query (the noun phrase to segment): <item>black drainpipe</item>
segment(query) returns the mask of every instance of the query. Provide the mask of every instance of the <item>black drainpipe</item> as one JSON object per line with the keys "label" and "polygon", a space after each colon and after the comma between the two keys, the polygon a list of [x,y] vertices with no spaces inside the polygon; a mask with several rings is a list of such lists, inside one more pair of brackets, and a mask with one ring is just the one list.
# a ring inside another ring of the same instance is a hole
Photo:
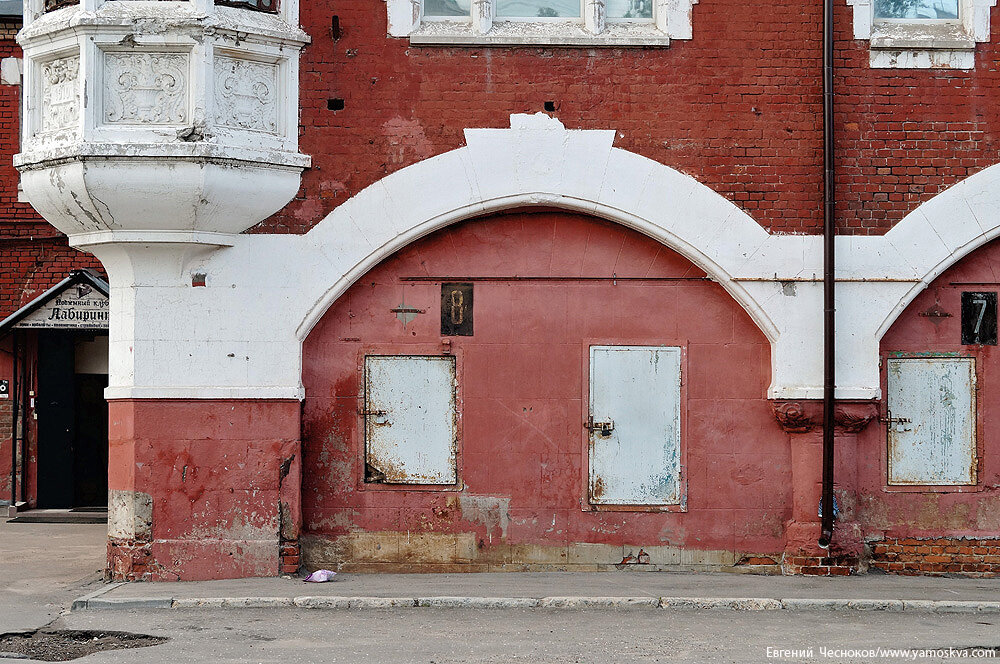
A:
{"label": "black drainpipe", "polygon": [[824,387],[822,507],[820,546],[825,548],[830,546],[834,525],[834,500],[833,495],[834,473],[835,347],[835,287],[834,150],[833,114],[834,110],[833,79],[834,32],[833,27],[833,0],[824,0],[823,71],[823,129],[824,151]]}

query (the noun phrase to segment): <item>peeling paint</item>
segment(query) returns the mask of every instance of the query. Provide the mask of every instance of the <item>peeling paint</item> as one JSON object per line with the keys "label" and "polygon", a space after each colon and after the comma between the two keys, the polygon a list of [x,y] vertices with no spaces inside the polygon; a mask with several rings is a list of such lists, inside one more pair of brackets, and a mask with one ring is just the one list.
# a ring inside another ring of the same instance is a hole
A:
{"label": "peeling paint", "polygon": [[487,534],[492,542],[492,532],[498,527],[500,528],[501,539],[506,539],[509,521],[510,497],[466,494],[459,494],[459,502],[462,518],[468,521],[482,524],[486,528]]}
{"label": "peeling paint", "polygon": [[[586,543],[559,545],[497,543],[491,546],[480,546],[471,534],[421,533],[380,531],[376,532],[357,532],[335,537],[308,535],[301,539],[303,561],[306,566],[358,572],[581,571],[686,571],[710,571],[744,573],[780,573],[780,553],[773,551],[736,552],[720,550],[692,550],[669,546],[641,546],[630,544],[596,544]],[[631,554],[635,565],[622,563]]]}
{"label": "peeling paint", "polygon": [[153,517],[153,499],[150,494],[137,491],[117,490],[110,490],[108,498],[108,537],[147,541],[152,537]]}

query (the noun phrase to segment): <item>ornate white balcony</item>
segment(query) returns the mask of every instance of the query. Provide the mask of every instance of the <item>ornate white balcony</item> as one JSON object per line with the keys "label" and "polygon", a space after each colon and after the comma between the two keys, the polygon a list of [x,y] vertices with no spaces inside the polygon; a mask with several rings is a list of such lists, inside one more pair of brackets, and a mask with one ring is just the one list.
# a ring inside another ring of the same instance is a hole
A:
{"label": "ornate white balcony", "polygon": [[113,242],[169,242],[227,244],[213,235],[239,233],[279,210],[297,193],[301,170],[309,165],[309,158],[298,153],[298,56],[309,38],[298,26],[298,0],[102,0],[86,0],[66,6],[65,0],[26,0],[24,27],[19,36],[25,59],[22,151],[15,159],[27,198],[48,221],[70,236],[77,246]]}

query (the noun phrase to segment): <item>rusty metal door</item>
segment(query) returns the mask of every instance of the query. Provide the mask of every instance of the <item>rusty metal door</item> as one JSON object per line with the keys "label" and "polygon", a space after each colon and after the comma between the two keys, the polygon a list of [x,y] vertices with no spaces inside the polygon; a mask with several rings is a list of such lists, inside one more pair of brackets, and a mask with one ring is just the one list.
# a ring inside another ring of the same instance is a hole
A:
{"label": "rusty metal door", "polygon": [[976,378],[974,357],[948,358],[890,358],[887,364],[888,484],[893,485],[968,485],[976,483]]}
{"label": "rusty metal door", "polygon": [[450,356],[366,356],[364,374],[364,425],[367,481],[397,484],[455,484],[457,480],[456,454],[457,442],[456,375],[455,357]]}
{"label": "rusty metal door", "polygon": [[590,352],[589,475],[589,501],[595,505],[669,505],[679,503],[681,495],[680,468],[680,420],[681,349],[677,347],[643,346],[592,346]]}

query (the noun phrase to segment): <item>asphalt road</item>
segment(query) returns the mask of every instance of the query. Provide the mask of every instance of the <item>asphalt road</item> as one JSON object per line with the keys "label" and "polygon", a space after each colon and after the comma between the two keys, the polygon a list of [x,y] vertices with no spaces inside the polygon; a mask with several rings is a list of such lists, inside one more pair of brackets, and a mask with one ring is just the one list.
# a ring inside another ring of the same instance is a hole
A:
{"label": "asphalt road", "polygon": [[[852,662],[945,661],[940,655],[913,659],[871,656],[867,653],[832,653],[824,657],[821,648],[866,650],[880,646],[891,648],[960,648],[972,646],[996,646],[1000,654],[1000,615],[955,615],[801,611],[740,612],[725,610],[567,610],[545,609],[492,610],[420,609],[388,610],[329,610],[283,609],[96,611],[77,612],[59,619],[54,626],[76,629],[115,629],[171,637],[168,643],[148,648],[95,654],[78,661],[90,663],[267,663],[388,662],[434,664],[532,662],[560,664],[576,663],[687,662]],[[813,649],[813,657],[781,657],[774,649]]]}

